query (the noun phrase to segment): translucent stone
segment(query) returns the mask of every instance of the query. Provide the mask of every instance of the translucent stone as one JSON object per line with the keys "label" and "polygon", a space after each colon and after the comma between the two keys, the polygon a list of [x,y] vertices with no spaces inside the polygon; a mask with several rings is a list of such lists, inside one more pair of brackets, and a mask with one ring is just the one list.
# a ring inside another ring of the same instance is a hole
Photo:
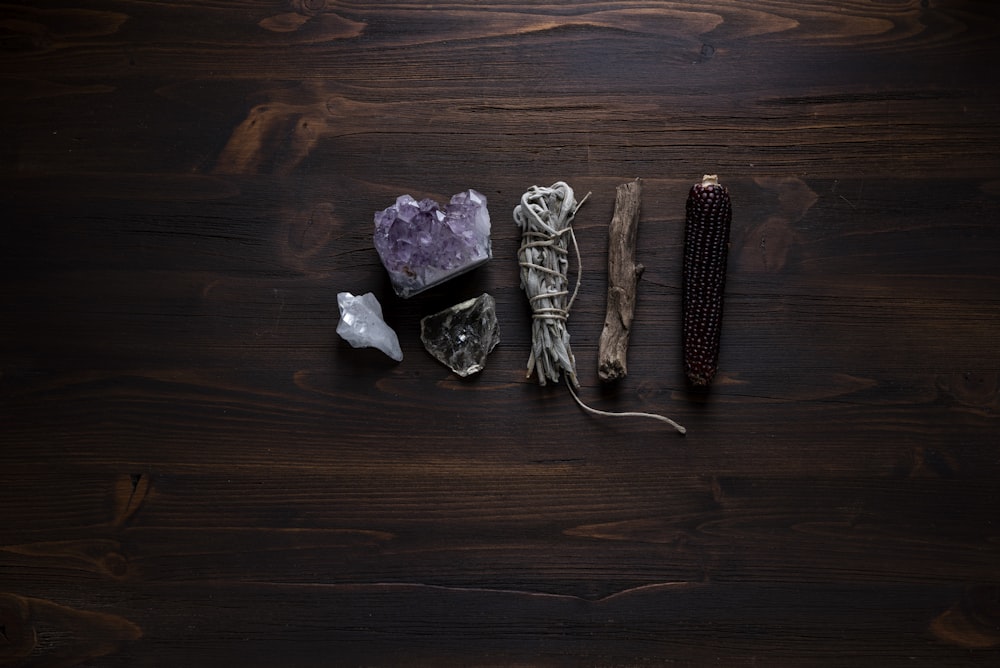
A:
{"label": "translucent stone", "polygon": [[421,320],[421,339],[429,353],[460,376],[465,377],[480,371],[485,367],[487,357],[499,342],[499,326],[495,309],[495,300],[491,295],[483,293],[480,297],[468,300],[438,313],[426,317]]}
{"label": "translucent stone", "polygon": [[443,211],[435,200],[425,199],[418,202],[409,195],[398,196],[395,204],[375,214],[374,244],[397,295],[407,298],[485,263],[492,255],[490,235],[491,225],[485,196],[471,189],[453,196]]}
{"label": "translucent stone", "polygon": [[373,347],[379,349],[394,360],[401,361],[403,356],[396,333],[384,322],[381,305],[371,292],[357,297],[349,292],[342,292],[337,295],[340,319],[336,332],[355,348]]}

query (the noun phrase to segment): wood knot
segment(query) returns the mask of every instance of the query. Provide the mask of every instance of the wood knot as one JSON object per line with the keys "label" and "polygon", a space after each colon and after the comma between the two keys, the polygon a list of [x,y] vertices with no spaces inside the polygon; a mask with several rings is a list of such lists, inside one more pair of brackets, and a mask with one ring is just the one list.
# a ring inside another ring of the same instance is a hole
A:
{"label": "wood knot", "polygon": [[329,267],[313,265],[309,260],[317,256],[328,256],[331,241],[343,228],[343,224],[336,214],[331,203],[321,202],[314,205],[310,210],[290,211],[286,214],[279,242],[282,248],[285,261],[297,270],[308,273],[316,271],[325,271]]}
{"label": "wood knot", "polygon": [[986,649],[1000,646],[1000,586],[978,586],[970,589],[953,605],[931,622],[930,629],[935,636],[944,641],[969,649]]}
{"label": "wood knot", "polygon": [[46,599],[23,597],[18,595],[0,593],[0,665],[29,665],[23,661],[30,657],[30,665],[61,666],[75,665],[119,651],[124,643],[133,641],[143,636],[142,629],[127,619],[110,613],[81,610],[62,605]]}
{"label": "wood knot", "polygon": [[326,8],[326,0],[294,0],[290,3],[292,10],[309,16],[314,16],[323,12]]}
{"label": "wood knot", "polygon": [[9,594],[0,594],[0,663],[5,663],[28,656],[37,645],[37,637],[34,629],[29,622],[30,610],[26,600],[21,597]]}
{"label": "wood knot", "polygon": [[126,577],[128,573],[128,561],[123,555],[117,552],[107,552],[101,561],[104,571],[113,577],[119,579]]}
{"label": "wood knot", "polygon": [[997,397],[1000,393],[1000,374],[993,372],[980,372],[971,371],[944,375],[938,378],[938,385],[939,389],[957,403],[972,408],[992,412],[1000,408],[1000,402]]}
{"label": "wood knot", "polygon": [[818,195],[801,179],[790,177],[786,178],[759,178],[754,180],[763,197],[772,200],[770,207],[775,213],[763,222],[741,233],[743,241],[739,256],[739,264],[744,271],[776,273],[784,269],[793,250],[802,244],[802,239],[796,227],[818,200]]}
{"label": "wood knot", "polygon": [[600,362],[598,372],[600,379],[605,382],[611,382],[623,378],[628,374],[622,360],[604,360]]}

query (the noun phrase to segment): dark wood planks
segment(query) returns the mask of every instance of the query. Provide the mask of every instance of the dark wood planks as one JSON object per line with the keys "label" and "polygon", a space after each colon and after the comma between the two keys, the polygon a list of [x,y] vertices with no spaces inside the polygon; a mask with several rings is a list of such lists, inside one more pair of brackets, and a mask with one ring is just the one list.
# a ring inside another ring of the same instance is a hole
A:
{"label": "dark wood planks", "polygon": [[[10,4],[0,11],[0,205],[4,206],[0,307],[0,665],[494,665],[992,665],[998,653],[998,460],[1000,256],[1000,89],[994,81],[999,13],[989,2],[811,3],[453,3],[269,2],[155,3],[108,0],[42,8]],[[690,429],[683,439],[653,423],[597,420],[581,413],[562,387],[540,388],[524,377],[529,320],[514,261],[518,238],[509,214],[525,187],[561,179],[592,195],[576,219],[585,279],[570,322],[586,400],[599,408],[667,413]],[[394,298],[370,243],[370,216],[403,192],[442,199],[471,185],[487,194],[494,221],[494,262],[461,280],[405,302]],[[679,274],[683,197],[705,170],[725,175],[735,209],[721,375],[708,398],[685,393],[679,353]],[[593,372],[606,295],[607,231],[617,183],[643,178],[642,280],[631,339],[629,377],[611,390]],[[481,377],[460,382],[425,354],[414,329],[421,316],[484,290],[497,297],[503,340]],[[336,291],[375,291],[402,340],[404,363],[350,348],[336,337]]]}

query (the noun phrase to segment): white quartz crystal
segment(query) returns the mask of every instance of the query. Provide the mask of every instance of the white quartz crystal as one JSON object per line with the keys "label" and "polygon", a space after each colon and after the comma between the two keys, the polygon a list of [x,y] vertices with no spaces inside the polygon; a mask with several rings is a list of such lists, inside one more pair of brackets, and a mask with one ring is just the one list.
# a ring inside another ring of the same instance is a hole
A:
{"label": "white quartz crystal", "polygon": [[371,292],[357,297],[349,292],[340,292],[337,296],[341,319],[336,330],[338,334],[352,346],[356,348],[373,347],[378,349],[394,360],[402,362],[403,356],[396,333],[384,322],[381,305]]}

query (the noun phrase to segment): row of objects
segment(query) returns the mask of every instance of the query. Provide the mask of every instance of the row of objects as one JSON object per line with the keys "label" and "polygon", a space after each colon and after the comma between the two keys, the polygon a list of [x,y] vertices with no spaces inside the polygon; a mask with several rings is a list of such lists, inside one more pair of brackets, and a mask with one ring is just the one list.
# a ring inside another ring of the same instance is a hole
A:
{"label": "row of objects", "polygon": [[[492,258],[490,217],[485,196],[471,189],[454,195],[444,208],[432,199],[417,201],[409,195],[398,196],[395,204],[375,214],[374,244],[398,297],[407,298],[482,265]],[[684,253],[682,267],[682,322],[685,371],[691,386],[707,389],[717,371],[722,321],[732,209],[729,192],[712,173],[691,187],[686,206]],[[560,181],[549,188],[531,187],[515,210],[515,218],[523,233],[519,259],[522,282],[533,308],[533,324],[563,325],[579,285],[580,271],[571,297],[566,277],[570,241],[579,259],[570,221],[586,197],[577,203],[569,186]],[[499,338],[493,297],[484,295],[423,319],[420,335],[430,353],[463,376],[480,371]],[[611,292],[624,292],[627,299],[619,305],[617,316],[629,315],[618,337],[602,337],[602,347],[621,349],[619,355],[610,357],[601,380],[615,380],[625,374],[624,354],[637,281],[642,268],[634,262],[635,227],[638,222],[639,180],[619,187],[614,220],[609,227],[609,248],[628,251],[609,255],[609,281],[633,273],[609,288],[609,319],[613,321]],[[380,305],[370,292],[360,297],[341,292],[338,299],[342,317],[337,332],[356,347],[375,346],[397,361],[403,359],[396,335],[384,322]],[[575,384],[575,365],[570,351],[550,350],[552,335],[540,336],[534,331],[532,360],[538,361],[547,355],[559,357]],[[615,225],[631,217],[631,224]]]}

